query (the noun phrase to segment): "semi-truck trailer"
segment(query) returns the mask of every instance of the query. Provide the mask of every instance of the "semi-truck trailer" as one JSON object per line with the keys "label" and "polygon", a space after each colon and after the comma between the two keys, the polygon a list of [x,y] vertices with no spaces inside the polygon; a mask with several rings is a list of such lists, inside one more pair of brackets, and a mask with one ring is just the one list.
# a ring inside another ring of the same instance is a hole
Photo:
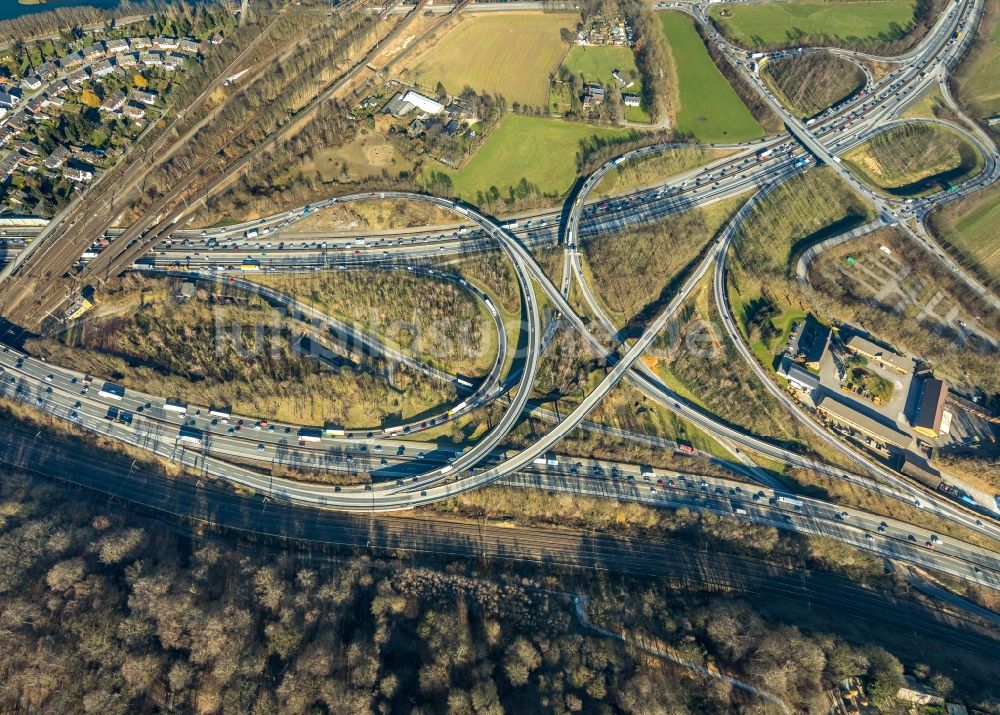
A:
{"label": "semi-truck trailer", "polygon": [[178,441],[193,444],[201,444],[203,439],[203,434],[202,430],[184,424],[180,429],[178,435]]}
{"label": "semi-truck trailer", "polygon": [[187,413],[187,404],[177,399],[167,399],[164,404],[164,410],[177,413],[183,415]]}
{"label": "semi-truck trailer", "polygon": [[322,441],[323,432],[321,429],[312,427],[301,427],[298,432],[298,438],[300,442],[308,442],[313,443]]}
{"label": "semi-truck trailer", "polygon": [[776,502],[784,505],[791,506],[796,509],[801,509],[803,505],[802,501],[786,495],[780,495],[776,497]]}
{"label": "semi-truck trailer", "polygon": [[104,383],[99,393],[100,396],[111,399],[118,400],[123,399],[125,392],[125,388],[109,381]]}

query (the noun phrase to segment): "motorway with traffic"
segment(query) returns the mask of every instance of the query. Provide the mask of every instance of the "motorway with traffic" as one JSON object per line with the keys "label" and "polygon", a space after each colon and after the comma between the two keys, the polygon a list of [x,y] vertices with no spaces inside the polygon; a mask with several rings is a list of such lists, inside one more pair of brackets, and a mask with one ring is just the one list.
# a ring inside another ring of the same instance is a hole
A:
{"label": "motorway with traffic", "polygon": [[[183,465],[195,473],[248,487],[269,498],[345,511],[371,512],[412,509],[496,482],[522,487],[561,490],[663,506],[699,508],[807,534],[822,534],[890,558],[930,568],[993,588],[1000,588],[1000,561],[993,551],[870,514],[788,494],[753,462],[753,453],[848,481],[1000,541],[1000,527],[990,505],[975,511],[916,484],[848,447],[797,407],[757,364],[735,326],[725,298],[726,254],[743,221],[771,189],[821,163],[828,164],[874,208],[881,222],[900,226],[994,307],[998,299],[943,253],[911,219],[921,222],[930,208],[981,188],[1000,178],[995,146],[986,135],[949,122],[985,155],[982,172],[950,191],[908,202],[882,196],[856,179],[835,156],[898,123],[899,109],[940,78],[967,47],[950,39],[959,23],[977,23],[983,3],[969,0],[943,12],[937,24],[896,70],[868,84],[862,92],[805,124],[785,110],[756,76],[744,54],[715,33],[700,7],[687,8],[784,121],[790,133],[728,148],[732,155],[625,196],[591,200],[589,194],[619,164],[675,148],[671,143],[643,148],[614,159],[595,171],[570,195],[565,221],[558,212],[536,212],[501,223],[458,201],[402,192],[374,192],[331,199],[260,220],[220,229],[186,229],[167,220],[152,231],[163,238],[132,269],[222,283],[256,294],[312,325],[316,336],[397,361],[471,395],[428,419],[354,431],[276,424],[209,406],[197,407],[96,380],[7,348],[0,357],[4,393],[57,417]],[[431,280],[456,280],[489,308],[498,332],[498,355],[489,373],[474,386],[467,378],[444,374],[292,298],[243,279],[242,273],[367,268],[413,271]],[[715,271],[715,292],[727,331],[757,375],[801,423],[859,467],[859,474],[828,465],[734,428],[675,394],[640,360],[708,272]],[[742,194],[750,198],[686,271],[680,288],[638,334],[625,341],[584,279],[577,248],[582,239]],[[733,454],[736,470],[766,486],[748,490],[746,483],[652,472],[638,465],[608,465],[552,454],[562,439],[578,427],[607,394],[625,378],[669,410],[713,434]],[[607,374],[582,401],[533,444],[520,451],[503,450],[502,444],[524,413],[552,325],[543,328],[539,288],[561,322],[572,326],[605,362]],[[335,204],[385,199],[426,203],[452,213],[456,222],[441,227],[350,238],[331,232],[294,233],[294,223]],[[499,247],[511,261],[519,287],[523,316],[521,347],[511,357],[504,326],[487,293],[426,261]],[[503,398],[504,415],[469,449],[448,452],[405,438]],[[335,486],[270,476],[266,468],[277,463],[308,471],[372,472],[372,483]],[[528,247],[563,245],[563,274],[557,287]],[[597,335],[567,299],[574,279],[604,335]],[[7,236],[9,256],[29,249],[30,230],[21,237]],[[108,232],[113,241],[131,239],[131,233]],[[511,375],[502,375],[510,356]],[[81,264],[101,254],[80,256]]]}

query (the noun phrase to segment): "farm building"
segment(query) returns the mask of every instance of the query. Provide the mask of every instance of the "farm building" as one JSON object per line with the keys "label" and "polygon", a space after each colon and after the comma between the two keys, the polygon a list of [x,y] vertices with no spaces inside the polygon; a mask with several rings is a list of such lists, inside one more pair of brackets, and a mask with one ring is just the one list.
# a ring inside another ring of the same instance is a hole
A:
{"label": "farm building", "polygon": [[410,104],[420,110],[429,114],[437,114],[443,111],[444,107],[441,103],[418,93],[414,91],[410,90],[402,98],[404,103]]}
{"label": "farm building", "polygon": [[623,88],[628,88],[634,86],[634,81],[623,76],[619,70],[615,69],[612,73],[613,77],[619,85]]}
{"label": "farm building", "polygon": [[444,110],[444,106],[438,102],[409,89],[405,94],[399,93],[393,96],[383,108],[382,112],[397,118],[404,116],[416,109],[428,114],[439,114]]}

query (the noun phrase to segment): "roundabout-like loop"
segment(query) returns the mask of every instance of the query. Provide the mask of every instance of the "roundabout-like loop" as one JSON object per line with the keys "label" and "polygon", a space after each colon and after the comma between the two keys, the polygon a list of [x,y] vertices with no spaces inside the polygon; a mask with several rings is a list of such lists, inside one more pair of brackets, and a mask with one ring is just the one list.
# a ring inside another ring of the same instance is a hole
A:
{"label": "roundabout-like loop", "polygon": [[[303,501],[347,510],[364,511],[401,509],[444,498],[450,494],[479,486],[483,479],[472,476],[472,471],[480,461],[490,455],[514,426],[524,410],[537,372],[540,338],[540,315],[533,284],[526,266],[531,260],[522,246],[493,221],[472,208],[451,200],[404,192],[379,192],[341,197],[328,203],[390,199],[428,203],[446,209],[479,226],[488,238],[493,239],[510,258],[519,284],[526,335],[526,346],[519,378],[510,388],[516,392],[503,416],[483,438],[448,464],[410,477],[404,488],[386,485],[368,486],[364,489],[311,484],[307,489],[288,479],[270,478],[268,488],[275,494]],[[257,486],[262,481],[256,473],[229,463],[207,453],[165,446],[166,436],[159,432],[148,446],[153,452],[201,469],[209,474],[229,477],[248,486]],[[497,389],[502,363],[499,359],[478,398],[493,399],[505,390]],[[41,363],[30,367],[40,373],[50,368]],[[9,353],[18,362],[17,367],[22,368],[23,357]],[[204,437],[210,441],[215,435],[209,430]],[[252,284],[257,292],[271,290]],[[211,276],[213,280],[229,280],[220,276]],[[296,310],[304,310],[305,306],[296,303]],[[100,409],[102,402],[91,406]],[[31,377],[41,382],[40,375]],[[81,410],[83,401],[77,400]]]}
{"label": "roundabout-like loop", "polygon": [[[183,272],[146,269],[142,271],[151,275],[182,278],[225,285],[259,296],[272,305],[281,306],[293,317],[308,326],[308,332],[314,337],[339,344],[351,351],[380,356],[392,362],[401,364],[432,379],[452,386],[460,394],[465,395],[459,403],[437,412],[387,425],[352,428],[352,432],[366,433],[371,438],[407,435],[445,422],[461,415],[500,394],[500,384],[508,353],[507,333],[502,317],[487,294],[455,274],[420,265],[390,266],[381,270],[404,270],[410,274],[453,283],[472,295],[485,306],[490,315],[497,333],[497,351],[488,374],[475,386],[470,381],[442,370],[403,353],[380,340],[272,288],[246,279],[206,272]],[[360,265],[350,265],[349,270],[378,269]]]}

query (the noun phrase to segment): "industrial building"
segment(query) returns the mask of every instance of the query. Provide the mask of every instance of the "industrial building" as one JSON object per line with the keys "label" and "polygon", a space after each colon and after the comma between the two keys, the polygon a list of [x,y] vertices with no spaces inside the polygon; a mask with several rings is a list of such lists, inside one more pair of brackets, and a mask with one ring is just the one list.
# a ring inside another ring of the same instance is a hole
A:
{"label": "industrial building", "polygon": [[778,370],[778,375],[788,380],[790,386],[808,394],[818,387],[820,383],[819,377],[806,369],[785,355],[780,364]]}
{"label": "industrial building", "polygon": [[851,352],[871,360],[884,367],[890,368],[902,374],[909,374],[914,368],[914,362],[912,358],[904,357],[893,351],[878,345],[871,341],[859,335],[853,335],[844,345]]}
{"label": "industrial building", "polygon": [[804,364],[809,368],[818,370],[828,345],[831,333],[830,328],[820,323],[810,315],[805,320],[803,324],[794,333],[789,352],[793,359]]}
{"label": "industrial building", "polygon": [[912,440],[910,436],[893,425],[880,421],[837,399],[830,395],[823,395],[816,402],[817,411],[829,421],[857,431],[884,447],[892,446],[899,449],[905,449]]}
{"label": "industrial building", "polygon": [[944,408],[948,393],[948,387],[946,383],[936,378],[926,378],[923,382],[916,412],[912,425],[916,431],[923,435],[934,438],[941,434]]}

